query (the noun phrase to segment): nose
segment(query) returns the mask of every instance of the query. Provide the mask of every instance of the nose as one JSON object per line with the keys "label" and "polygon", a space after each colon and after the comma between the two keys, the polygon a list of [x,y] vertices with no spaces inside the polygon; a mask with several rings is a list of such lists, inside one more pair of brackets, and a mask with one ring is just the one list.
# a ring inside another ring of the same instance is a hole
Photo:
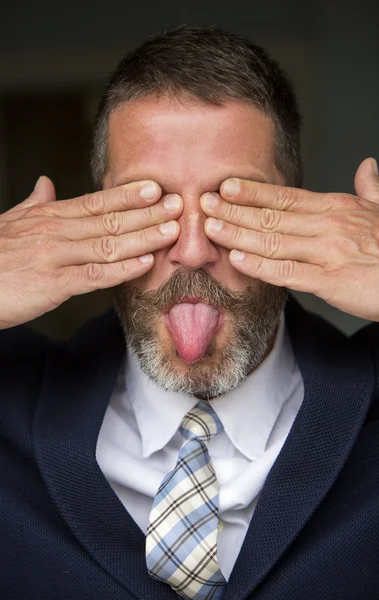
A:
{"label": "nose", "polygon": [[174,264],[194,269],[197,269],[214,264],[219,259],[219,252],[215,246],[205,234],[204,225],[206,217],[201,208],[200,201],[200,196],[183,197],[184,206],[183,211],[178,221],[180,225],[180,234],[176,243],[170,250],[168,254],[168,259]]}

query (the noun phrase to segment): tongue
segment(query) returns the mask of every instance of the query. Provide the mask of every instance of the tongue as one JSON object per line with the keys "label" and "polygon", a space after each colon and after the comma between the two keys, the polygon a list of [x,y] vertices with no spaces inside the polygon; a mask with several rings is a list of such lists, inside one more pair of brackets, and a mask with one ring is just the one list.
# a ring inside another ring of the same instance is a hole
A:
{"label": "tongue", "polygon": [[180,357],[185,361],[192,364],[202,358],[212,338],[219,321],[219,312],[208,305],[201,303],[181,303],[174,306],[168,313],[168,326]]}

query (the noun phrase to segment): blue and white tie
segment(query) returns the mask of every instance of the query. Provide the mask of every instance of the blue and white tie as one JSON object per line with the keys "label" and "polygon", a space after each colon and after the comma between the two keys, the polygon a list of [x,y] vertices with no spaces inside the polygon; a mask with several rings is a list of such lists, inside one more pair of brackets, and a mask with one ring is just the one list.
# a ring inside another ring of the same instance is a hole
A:
{"label": "blue and white tie", "polygon": [[176,466],[164,479],[154,500],[147,531],[146,544],[146,557],[148,570],[151,576],[170,585],[180,597],[209,600],[222,598],[226,582],[218,565],[217,554],[218,502],[219,488],[206,444],[211,438],[222,429],[222,424],[209,404],[201,401],[183,419],[180,430],[186,440],[181,448]]}

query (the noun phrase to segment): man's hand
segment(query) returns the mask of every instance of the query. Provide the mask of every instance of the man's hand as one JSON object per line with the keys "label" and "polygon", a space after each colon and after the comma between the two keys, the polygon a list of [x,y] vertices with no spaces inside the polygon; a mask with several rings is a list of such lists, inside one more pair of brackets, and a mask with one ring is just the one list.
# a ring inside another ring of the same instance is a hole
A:
{"label": "man's hand", "polygon": [[[46,177],[41,177],[35,190],[28,199],[0,216],[0,330],[24,323],[56,307],[72,296],[103,288],[108,288],[143,275],[151,269],[154,259],[150,253],[175,242],[179,234],[180,226],[176,220],[182,211],[182,199],[178,196],[161,198],[161,188],[154,182],[136,182],[72,199],[57,202],[53,183]],[[178,202],[177,208],[169,210],[164,205],[176,198]],[[160,225],[166,225],[166,231],[160,229]]]}
{"label": "man's hand", "polygon": [[[222,183],[220,194],[204,194],[201,199],[202,208],[209,217],[205,224],[205,231],[212,241],[231,250],[229,257],[236,269],[247,275],[275,285],[315,294],[332,305],[350,314],[370,320],[379,321],[379,180],[374,159],[367,159],[360,165],[355,178],[355,188],[358,196],[334,193],[328,194],[313,193],[305,190],[265,184],[244,180],[228,180]],[[207,199],[219,200],[211,207]]]}

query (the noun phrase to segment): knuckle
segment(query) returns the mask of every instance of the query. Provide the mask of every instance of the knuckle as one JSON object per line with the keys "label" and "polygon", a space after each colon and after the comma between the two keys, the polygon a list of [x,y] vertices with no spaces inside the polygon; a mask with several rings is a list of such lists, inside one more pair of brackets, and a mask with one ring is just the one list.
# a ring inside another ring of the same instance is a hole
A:
{"label": "knuckle", "polygon": [[344,263],[347,257],[357,254],[358,249],[358,245],[356,240],[345,237],[338,235],[329,240],[325,240],[324,253],[327,258],[327,263],[336,267]]}
{"label": "knuckle", "polygon": [[274,233],[265,234],[263,238],[264,252],[267,257],[272,258],[276,258],[280,256],[282,249],[282,235],[276,232],[272,232]]}
{"label": "knuckle", "polygon": [[150,206],[152,205],[146,207],[141,211],[145,225],[148,226],[152,223],[156,221],[156,218],[154,213],[155,211],[155,205]]}
{"label": "knuckle", "polygon": [[115,261],[117,256],[118,250],[118,241],[116,237],[110,235],[100,238],[99,249],[100,258],[106,262],[111,262]]}
{"label": "knuckle", "polygon": [[55,250],[57,247],[59,242],[57,240],[46,235],[37,235],[34,241],[35,247],[38,252],[43,254],[48,253]]}
{"label": "knuckle", "polygon": [[338,272],[346,265],[347,259],[351,254],[351,247],[348,253],[346,247],[342,241],[338,240],[333,241],[325,244],[324,251],[321,263],[325,273],[334,273]]}
{"label": "knuckle", "polygon": [[294,191],[291,187],[280,186],[277,192],[277,200],[278,206],[280,210],[289,210],[293,206],[295,202],[295,198]]}
{"label": "knuckle", "polygon": [[329,238],[324,240],[322,248],[321,262],[325,269],[334,269],[341,260],[341,254],[337,240],[337,237]]}
{"label": "knuckle", "polygon": [[325,195],[326,200],[332,209],[355,210],[353,209],[359,208],[359,204],[356,197],[351,194],[339,193],[330,193]]}
{"label": "knuckle", "polygon": [[107,213],[102,215],[101,219],[103,227],[106,232],[111,235],[116,235],[120,233],[121,227],[121,221],[119,213],[116,212]]}
{"label": "knuckle", "polygon": [[284,260],[280,262],[278,266],[279,276],[285,280],[290,280],[296,277],[297,271],[297,264],[292,260]]}
{"label": "knuckle", "polygon": [[146,229],[142,229],[137,232],[137,237],[138,243],[140,243],[142,245],[147,245],[149,241],[148,231]]}
{"label": "knuckle", "polygon": [[105,206],[105,200],[104,195],[102,191],[98,191],[93,193],[87,194],[83,197],[83,204],[86,211],[91,215],[95,215],[100,214],[104,212]]}
{"label": "knuckle", "polygon": [[254,204],[256,201],[258,196],[259,190],[259,186],[260,185],[255,182],[249,182],[248,191],[248,199],[250,203]]}
{"label": "knuckle", "polygon": [[227,220],[233,222],[237,222],[240,215],[240,208],[237,204],[227,203],[226,210],[226,212]]}
{"label": "knuckle", "polygon": [[236,245],[239,245],[243,243],[245,239],[245,233],[243,229],[239,227],[234,227],[232,231],[232,238]]}
{"label": "knuckle", "polygon": [[101,280],[103,278],[104,274],[104,269],[103,265],[96,263],[88,263],[85,267],[85,278],[89,280],[91,282],[97,282]]}
{"label": "knuckle", "polygon": [[128,203],[132,200],[134,196],[138,195],[136,189],[133,185],[129,184],[125,184],[127,185],[123,185],[117,189],[117,193],[120,195],[118,199],[121,203],[127,207]]}
{"label": "knuckle", "polygon": [[278,228],[280,220],[280,212],[269,208],[262,208],[260,212],[260,224],[262,229],[267,230],[273,230]]}
{"label": "knuckle", "polygon": [[335,213],[331,213],[326,216],[326,222],[328,229],[332,230],[334,232],[339,231],[343,229],[345,224],[345,219],[343,214],[336,212]]}

